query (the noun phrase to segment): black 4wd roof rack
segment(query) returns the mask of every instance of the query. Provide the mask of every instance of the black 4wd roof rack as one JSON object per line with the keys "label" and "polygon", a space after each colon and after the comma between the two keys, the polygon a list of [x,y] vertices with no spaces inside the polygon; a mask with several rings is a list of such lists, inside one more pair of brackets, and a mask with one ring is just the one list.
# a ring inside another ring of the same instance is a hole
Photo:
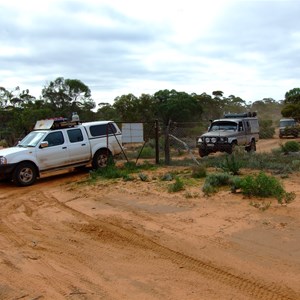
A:
{"label": "black 4wd roof rack", "polygon": [[257,113],[255,112],[247,112],[243,113],[230,113],[224,114],[224,118],[241,118],[252,117],[256,117],[257,115]]}

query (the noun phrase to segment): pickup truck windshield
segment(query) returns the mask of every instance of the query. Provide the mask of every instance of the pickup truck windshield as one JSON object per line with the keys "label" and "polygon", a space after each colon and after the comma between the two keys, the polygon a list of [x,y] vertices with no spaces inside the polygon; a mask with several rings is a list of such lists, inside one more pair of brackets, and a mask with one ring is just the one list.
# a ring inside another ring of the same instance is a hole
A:
{"label": "pickup truck windshield", "polygon": [[19,142],[18,147],[35,147],[44,136],[46,134],[43,132],[38,131],[35,131],[31,132],[26,136]]}
{"label": "pickup truck windshield", "polygon": [[237,123],[233,122],[229,122],[227,121],[225,122],[214,122],[212,123],[210,128],[209,131],[217,131],[221,130],[228,131],[236,131],[237,129]]}

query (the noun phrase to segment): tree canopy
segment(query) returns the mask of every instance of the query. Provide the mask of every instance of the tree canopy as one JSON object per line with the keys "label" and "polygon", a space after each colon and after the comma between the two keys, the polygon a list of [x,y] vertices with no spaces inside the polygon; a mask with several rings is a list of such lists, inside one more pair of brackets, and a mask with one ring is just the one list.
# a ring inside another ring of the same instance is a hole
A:
{"label": "tree canopy", "polygon": [[283,117],[290,117],[295,119],[299,121],[300,119],[300,88],[294,88],[290,90],[285,94],[284,106],[281,112]]}
{"label": "tree canopy", "polygon": [[300,119],[300,88],[296,88],[287,92],[284,101],[278,102],[270,98],[265,98],[248,104],[241,98],[234,95],[224,96],[223,91],[215,90],[210,94],[206,93],[198,94],[194,93],[190,94],[183,91],[170,90],[166,89],[157,91],[153,95],[147,94],[142,94],[138,97],[131,93],[116,97],[113,103],[99,103],[97,109],[89,87],[79,79],[67,79],[59,77],[44,86],[38,99],[32,96],[28,89],[23,90],[18,87],[10,91],[4,87],[0,87],[0,140],[5,139],[11,144],[32,129],[37,120],[46,118],[59,117],[71,118],[72,112],[77,112],[82,121],[105,120],[113,120],[117,122],[151,122],[157,120],[166,126],[170,121],[177,122],[201,122],[205,128],[209,120],[220,118],[225,113],[237,113],[247,111],[256,111],[266,119],[271,114],[280,118],[280,112],[284,116],[289,116]]}

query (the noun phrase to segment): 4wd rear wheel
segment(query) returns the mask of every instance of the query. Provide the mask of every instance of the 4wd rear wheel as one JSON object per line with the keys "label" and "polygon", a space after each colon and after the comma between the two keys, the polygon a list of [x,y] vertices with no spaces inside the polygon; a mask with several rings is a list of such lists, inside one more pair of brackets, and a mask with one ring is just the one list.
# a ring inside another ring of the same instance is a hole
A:
{"label": "4wd rear wheel", "polygon": [[110,159],[112,159],[112,157],[110,151],[107,149],[103,149],[98,151],[97,151],[94,156],[92,164],[93,169],[97,169],[102,168],[107,166]]}
{"label": "4wd rear wheel", "polygon": [[256,150],[256,144],[255,140],[251,140],[250,144],[246,149],[247,152],[255,152]]}
{"label": "4wd rear wheel", "polygon": [[14,171],[13,174],[12,178],[14,183],[19,186],[27,186],[31,185],[36,181],[37,175],[37,170],[34,164],[33,164],[29,162],[24,162],[17,165],[17,166]]}

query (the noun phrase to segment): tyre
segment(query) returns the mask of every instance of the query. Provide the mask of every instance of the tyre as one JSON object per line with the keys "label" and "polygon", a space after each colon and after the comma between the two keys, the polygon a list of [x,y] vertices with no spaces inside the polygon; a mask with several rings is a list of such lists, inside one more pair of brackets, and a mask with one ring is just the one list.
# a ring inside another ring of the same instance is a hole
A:
{"label": "tyre", "polygon": [[113,159],[112,158],[110,151],[107,149],[101,149],[103,150],[98,150],[95,154],[93,158],[93,160],[92,165],[93,169],[97,169],[105,167],[108,165],[109,160]]}
{"label": "tyre", "polygon": [[238,144],[234,141],[235,142],[232,142],[228,150],[227,151],[228,154],[232,154],[237,145]]}
{"label": "tyre", "polygon": [[18,164],[13,173],[12,179],[15,184],[19,186],[27,186],[31,185],[36,181],[37,177],[37,170],[35,165],[29,162],[25,162]]}
{"label": "tyre", "polygon": [[256,144],[255,140],[251,140],[250,144],[246,149],[247,152],[255,152],[256,150]]}
{"label": "tyre", "polygon": [[207,156],[209,153],[206,151],[200,148],[199,149],[199,156],[202,157]]}

